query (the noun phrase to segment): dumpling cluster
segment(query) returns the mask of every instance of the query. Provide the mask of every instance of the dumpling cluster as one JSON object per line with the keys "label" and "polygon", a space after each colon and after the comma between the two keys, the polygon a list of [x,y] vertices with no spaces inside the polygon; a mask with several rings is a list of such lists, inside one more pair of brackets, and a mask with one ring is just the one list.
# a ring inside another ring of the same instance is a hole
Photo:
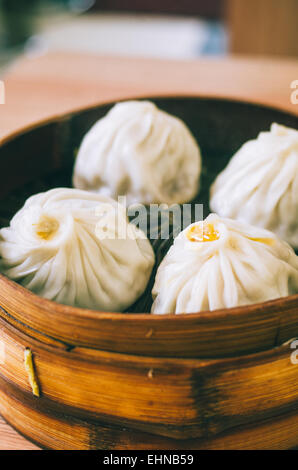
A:
{"label": "dumpling cluster", "polygon": [[[180,204],[192,201],[199,191],[201,170],[201,155],[199,147],[190,131],[180,119],[160,110],[150,101],[129,101],[117,104],[91,128],[83,140],[74,167],[73,182],[76,189],[59,188],[31,197],[12,220],[10,226],[0,230],[0,271],[42,297],[68,305],[107,311],[123,311],[134,304],[146,289],[155,261],[153,249],[145,234],[128,221],[125,207],[116,202],[117,197],[125,195],[127,204]],[[298,131],[273,123],[270,132],[261,132],[257,139],[245,143],[231,160],[226,169],[217,177],[210,190],[210,207],[217,214],[212,214],[203,222],[194,223],[179,234],[158,269],[152,293],[153,299],[152,314],[187,313],[233,307],[261,302],[298,293],[298,257],[290,246],[298,249]]]}
{"label": "dumpling cluster", "polygon": [[298,258],[291,247],[269,231],[251,226],[240,222],[221,218],[212,213],[205,221],[193,224],[180,233],[159,267],[152,293],[155,300],[152,307],[152,313],[162,314],[173,313],[194,313],[199,311],[233,307],[266,301],[290,295],[298,292]]}
{"label": "dumpling cluster", "polygon": [[122,311],[132,304],[145,291],[155,260],[155,256],[150,244],[144,233],[128,222],[125,209],[113,200],[107,197],[79,190],[58,188],[34,196],[27,200],[26,204],[13,218],[9,227],[0,230],[0,271],[40,296],[68,305],[108,311]]}
{"label": "dumpling cluster", "polygon": [[99,120],[85,136],[78,153],[74,170],[73,183],[76,188],[92,191],[115,198],[125,195],[128,205],[135,203],[147,204],[156,203],[177,204],[187,202],[194,198],[198,192],[201,169],[201,157],[200,150],[190,131],[180,119],[158,109],[152,102],[144,101],[129,101],[116,104],[105,117]]}
{"label": "dumpling cluster", "polygon": [[231,160],[227,167],[216,179],[211,189],[210,198],[210,204],[211,210],[224,217],[228,217],[247,222],[251,224],[271,230],[294,247],[298,249],[298,131],[273,123],[270,132],[261,132],[257,139],[244,144]]}

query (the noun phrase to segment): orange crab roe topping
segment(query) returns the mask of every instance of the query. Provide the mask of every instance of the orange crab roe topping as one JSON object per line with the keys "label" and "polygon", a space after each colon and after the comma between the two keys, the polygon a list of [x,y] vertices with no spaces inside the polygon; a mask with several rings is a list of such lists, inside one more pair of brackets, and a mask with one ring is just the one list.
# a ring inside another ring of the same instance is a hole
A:
{"label": "orange crab roe topping", "polygon": [[51,240],[55,235],[59,228],[59,224],[57,220],[51,217],[46,216],[42,216],[38,224],[33,224],[36,225],[36,233],[38,237],[44,240]]}
{"label": "orange crab roe topping", "polygon": [[249,237],[249,240],[261,243],[266,244],[270,246],[271,246],[275,243],[274,239],[270,238],[257,238]]}
{"label": "orange crab roe topping", "polygon": [[220,238],[219,233],[216,229],[215,231],[214,225],[210,223],[203,223],[192,226],[187,233],[187,238],[192,242],[210,242],[218,240]]}

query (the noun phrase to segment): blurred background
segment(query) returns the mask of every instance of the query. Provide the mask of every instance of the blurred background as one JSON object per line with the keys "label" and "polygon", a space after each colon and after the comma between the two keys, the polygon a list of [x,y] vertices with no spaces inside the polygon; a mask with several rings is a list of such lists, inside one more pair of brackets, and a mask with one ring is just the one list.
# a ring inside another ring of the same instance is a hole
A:
{"label": "blurred background", "polygon": [[191,59],[206,55],[221,56],[233,53],[252,55],[283,56],[298,56],[298,0],[121,0],[0,0],[0,67],[10,63],[17,55],[37,56],[53,51],[89,52],[102,55],[156,57],[160,58]]}

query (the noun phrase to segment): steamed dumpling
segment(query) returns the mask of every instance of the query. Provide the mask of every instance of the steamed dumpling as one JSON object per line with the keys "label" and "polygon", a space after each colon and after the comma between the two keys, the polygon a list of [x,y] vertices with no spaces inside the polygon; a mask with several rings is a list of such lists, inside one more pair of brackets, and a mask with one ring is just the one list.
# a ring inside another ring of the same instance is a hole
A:
{"label": "steamed dumpling", "polygon": [[152,293],[155,300],[152,307],[152,313],[162,314],[171,313],[194,313],[199,311],[233,307],[266,301],[298,293],[298,257],[290,246],[279,239],[271,232],[236,221],[221,218],[212,213],[204,222],[198,222],[191,225],[180,233],[159,267]]}
{"label": "steamed dumpling", "polygon": [[242,146],[232,159],[225,170],[218,176],[211,188],[210,199],[211,210],[224,217],[234,218],[271,230],[294,247],[298,249],[298,131],[273,123],[270,132],[261,132],[257,139],[248,142]]}
{"label": "steamed dumpling", "polygon": [[130,101],[116,104],[105,117],[99,120],[86,135],[79,150],[74,170],[73,182],[75,187],[96,192],[116,199],[120,196],[125,195],[127,199],[127,204],[138,203],[148,204],[153,203],[163,203],[170,204],[187,202],[194,198],[199,189],[199,181],[201,169],[201,157],[199,148],[194,138],[186,126],[181,120],[158,109],[153,103],[146,101]]}
{"label": "steamed dumpling", "polygon": [[33,196],[27,200],[24,207],[14,216],[9,227],[0,230],[0,271],[11,279],[19,282],[24,286],[40,296],[68,305],[108,311],[122,311],[135,302],[146,288],[154,262],[154,253],[150,244],[144,233],[128,222],[125,209],[112,199],[84,191],[72,189],[59,188]]}

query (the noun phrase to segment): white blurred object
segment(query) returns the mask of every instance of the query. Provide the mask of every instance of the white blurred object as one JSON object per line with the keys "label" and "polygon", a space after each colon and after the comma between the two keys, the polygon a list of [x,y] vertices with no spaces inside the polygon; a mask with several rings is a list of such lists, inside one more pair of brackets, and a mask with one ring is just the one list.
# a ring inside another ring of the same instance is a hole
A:
{"label": "white blurred object", "polygon": [[[127,55],[176,59],[191,59],[205,53],[216,53],[216,51],[210,51],[210,43],[214,44],[214,34],[217,38],[217,43],[222,45],[219,49],[224,48],[225,38],[225,33],[223,29],[214,28],[214,25],[198,18],[155,15],[121,14],[102,13],[94,15],[87,15],[65,20],[59,24],[46,24],[41,33],[42,42],[47,45],[48,50],[58,50],[84,52],[115,55]],[[220,50],[218,54],[224,51]]]}
{"label": "white blurred object", "polygon": [[84,12],[88,10],[95,4],[95,0],[69,0],[68,5],[71,11],[78,13],[80,13]]}
{"label": "white blurred object", "polygon": [[24,54],[29,58],[36,58],[41,56],[47,53],[49,48],[48,45],[48,41],[41,35],[34,35],[29,38],[25,44],[24,49]]}

